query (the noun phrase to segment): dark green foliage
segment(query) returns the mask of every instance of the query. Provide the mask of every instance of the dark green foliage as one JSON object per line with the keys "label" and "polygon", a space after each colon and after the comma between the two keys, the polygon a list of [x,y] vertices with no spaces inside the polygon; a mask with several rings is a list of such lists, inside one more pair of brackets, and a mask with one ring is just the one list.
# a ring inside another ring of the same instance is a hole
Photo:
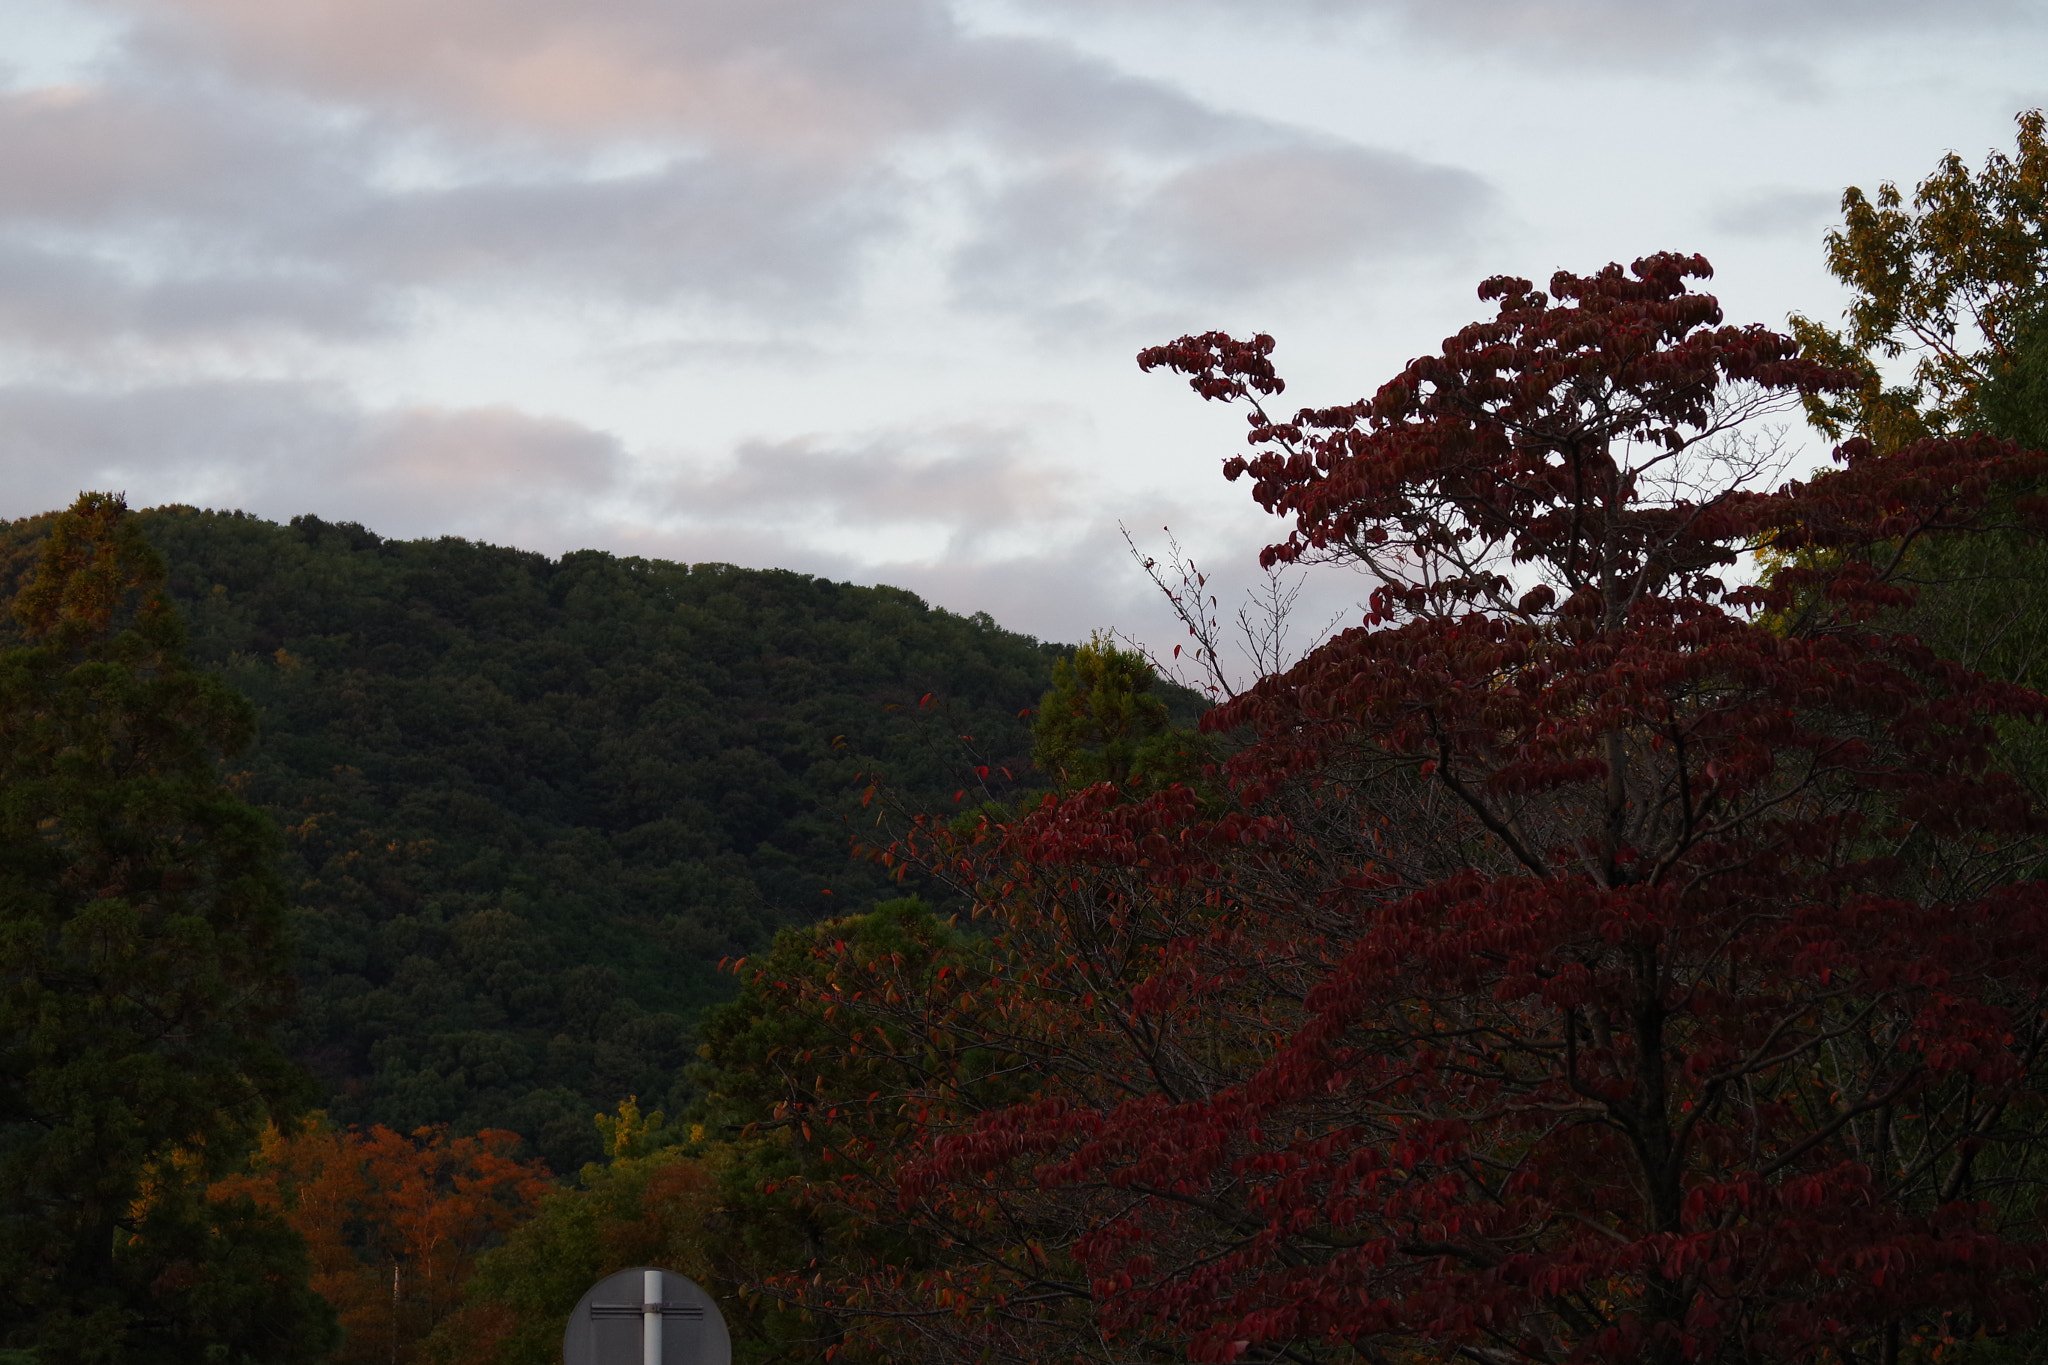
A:
{"label": "dark green foliage", "polygon": [[307,1286],[312,1266],[303,1240],[274,1213],[245,1200],[208,1200],[190,1185],[158,1191],[132,1234],[119,1238],[108,1276],[97,1287],[97,1305],[84,1298],[55,1305],[40,1324],[37,1365],[300,1365],[324,1359],[341,1339],[332,1308]]}
{"label": "dark green foliage", "polygon": [[[985,961],[988,947],[911,898],[881,903],[870,913],[779,934],[770,951],[744,963],[739,998],[706,1013],[698,1133],[715,1143],[721,1231],[711,1273],[736,1306],[736,1358],[745,1365],[885,1358],[843,1339],[844,1323],[799,1309],[789,1300],[795,1281],[879,1264],[912,1265],[928,1261],[936,1249],[912,1243],[884,1220],[850,1217],[848,1202],[817,1198],[817,1187],[874,1175],[872,1159],[903,1131],[909,1114],[965,1085],[1008,1096],[1020,1093],[1014,1076],[998,1076],[998,1053],[942,1028],[924,1034],[817,1005],[820,998],[860,998],[885,979],[904,1001],[923,999],[941,978]],[[894,1188],[868,1192],[893,1201]]]}
{"label": "dark green foliage", "polygon": [[[2027,529],[1996,529],[1981,535],[1924,541],[1909,548],[1914,579],[1920,587],[1919,602],[1901,616],[1905,626],[1946,656],[2003,679],[2038,689],[2048,685],[2048,569],[2038,537]],[[2036,322],[2008,357],[1994,366],[1990,380],[1972,395],[1970,426],[2036,448],[2048,448],[2048,327]],[[2027,491],[2007,490],[2004,520],[2016,521],[2009,500]]]}
{"label": "dark green foliage", "polygon": [[[262,737],[235,784],[281,826],[299,950],[301,1015],[290,1041],[321,1081],[336,1122],[507,1128],[526,1134],[559,1171],[598,1155],[590,1116],[635,1093],[651,1107],[681,1108],[695,1013],[731,992],[717,961],[764,945],[776,930],[896,894],[882,869],[849,857],[864,775],[878,772],[909,804],[947,809],[980,764],[1025,775],[1029,736],[1019,714],[1045,690],[1055,649],[936,609],[904,591],[832,583],[792,573],[575,554],[559,559],[455,540],[395,542],[307,517],[285,527],[244,516],[172,508],[139,516],[171,567],[171,591],[189,619],[194,659],[254,700]],[[43,520],[14,525],[7,545],[19,568],[47,527]]]}
{"label": "dark green foliage", "polygon": [[938,1068],[938,1057],[905,1063],[906,1037],[877,1024],[866,1041],[864,1062],[847,1062],[839,1053],[846,1027],[808,1007],[794,983],[851,982],[856,973],[883,962],[922,985],[938,969],[976,960],[976,943],[915,897],[884,902],[868,913],[778,934],[769,951],[742,963],[739,997],[707,1012],[703,1028],[702,1065],[695,1070],[705,1092],[695,1114],[713,1135],[734,1138],[772,1132],[796,1135],[789,1145],[793,1160],[815,1161],[820,1137],[800,1133],[805,1117],[862,1101],[879,1088],[892,1093],[904,1089],[922,1061]]}
{"label": "dark green foliage", "polygon": [[1192,698],[1184,689],[1164,687],[1143,654],[1119,648],[1113,639],[1098,635],[1053,665],[1053,687],[1042,698],[1034,728],[1033,764],[1067,788],[1103,783],[1158,785],[1190,780],[1199,772],[1203,748],[1201,737],[1190,728],[1176,728],[1166,693],[1182,703]]}
{"label": "dark green foliage", "polygon": [[940,1069],[950,1077],[959,1057],[930,1053],[900,1030],[875,1028],[856,1058],[844,1055],[844,1024],[819,1011],[792,983],[857,990],[863,971],[885,963],[900,981],[928,987],[942,966],[958,971],[974,944],[914,898],[884,902],[869,913],[786,930],[741,966],[738,998],[707,1011],[697,1078],[705,1089],[688,1122],[673,1125],[630,1104],[596,1122],[610,1160],[585,1166],[578,1185],[552,1193],[536,1216],[481,1258],[461,1311],[442,1324],[423,1354],[438,1365],[545,1365],[558,1359],[562,1324],[581,1294],[601,1276],[638,1264],[660,1264],[695,1278],[720,1300],[741,1365],[873,1360],[873,1355],[844,1350],[839,1326],[790,1303],[787,1280],[886,1256],[898,1263],[920,1255],[897,1238],[850,1220],[845,1209],[815,1200],[811,1184],[844,1172],[850,1146],[899,1126],[904,1093],[929,1092]]}
{"label": "dark green foliage", "polygon": [[16,609],[25,643],[0,655],[0,1287],[0,1345],[33,1346],[46,1365],[75,1361],[282,1361],[317,1357],[332,1341],[332,1316],[306,1291],[306,1252],[287,1228],[252,1209],[206,1202],[203,1184],[239,1158],[265,1119],[287,1116],[303,1085],[271,1033],[291,1003],[284,895],[273,870],[275,838],[267,820],[222,787],[215,756],[241,748],[252,732],[251,708],[218,679],[186,666],[179,622],[162,590],[164,567],[118,498],[88,493],[55,523]]}
{"label": "dark green foliage", "polygon": [[2034,449],[2048,449],[2048,308],[2042,308],[2028,320],[2011,357],[1994,369],[1990,381],[1976,394],[1976,411],[1985,429]]}
{"label": "dark green foliage", "polygon": [[[2038,690],[2048,690],[2048,558],[2037,535],[2022,529],[1999,529],[1980,535],[1923,543],[1912,548],[1913,576],[1922,584],[1918,602],[1900,615],[1903,628],[1919,636],[1941,654],[1999,678]],[[1994,368],[1991,380],[1974,395],[1971,424],[2033,448],[2048,449],[2048,327],[2036,321],[2010,358]],[[2048,798],[2048,726],[2008,720],[2001,725],[2003,761],[2036,791],[2037,799]]]}

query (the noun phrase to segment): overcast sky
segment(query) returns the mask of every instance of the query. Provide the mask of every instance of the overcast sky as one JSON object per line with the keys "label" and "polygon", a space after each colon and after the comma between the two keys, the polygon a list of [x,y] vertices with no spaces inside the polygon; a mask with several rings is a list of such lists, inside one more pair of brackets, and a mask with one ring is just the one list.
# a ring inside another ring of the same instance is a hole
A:
{"label": "overcast sky", "polygon": [[556,553],[580,547],[807,571],[910,587],[940,604],[1060,640],[1106,625],[1170,639],[1116,533],[1119,520],[1154,547],[1164,525],[1228,580],[1275,531],[1216,470],[1242,439],[1238,417],[1133,364],[1138,348],[1208,327],[1274,333],[1292,401],[1359,397],[1481,311],[1472,290],[1484,275],[1589,269],[1663,248],[1706,253],[1731,321],[1840,312],[1820,251],[1843,185],[1920,179],[1943,152],[2011,148],[2014,112],[2048,102],[2048,0],[521,0],[0,0],[0,515],[44,511],[86,487],[286,518],[305,511],[404,537],[456,534]]}

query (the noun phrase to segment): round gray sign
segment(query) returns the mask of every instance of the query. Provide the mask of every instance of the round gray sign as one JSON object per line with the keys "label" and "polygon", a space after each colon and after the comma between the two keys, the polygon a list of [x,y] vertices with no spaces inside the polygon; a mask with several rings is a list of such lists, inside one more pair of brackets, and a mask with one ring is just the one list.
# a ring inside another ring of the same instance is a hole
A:
{"label": "round gray sign", "polygon": [[651,1267],[640,1267],[607,1276],[582,1296],[567,1325],[563,1340],[563,1365],[731,1365],[731,1347],[727,1327],[713,1299],[695,1283],[681,1275]]}

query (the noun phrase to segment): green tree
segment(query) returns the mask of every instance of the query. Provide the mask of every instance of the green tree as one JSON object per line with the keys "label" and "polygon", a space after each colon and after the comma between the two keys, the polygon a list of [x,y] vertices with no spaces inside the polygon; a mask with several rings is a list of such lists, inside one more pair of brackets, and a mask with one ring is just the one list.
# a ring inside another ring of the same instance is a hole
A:
{"label": "green tree", "polygon": [[[1831,437],[1862,434],[1886,450],[1923,435],[1983,429],[1977,403],[1987,385],[2017,364],[2038,324],[2048,272],[2048,143],[2041,109],[2019,113],[2015,155],[1993,152],[1977,173],[1952,151],[1915,190],[1910,207],[1894,182],[1883,182],[1873,197],[1854,185],[1842,194],[1843,225],[1827,234],[1828,270],[1853,293],[1839,331],[1795,314],[1791,326],[1809,357],[1859,370],[1865,382],[1852,395],[1816,395],[1805,400],[1810,419]],[[1886,384],[1881,362],[1912,358],[1908,382]]]}
{"label": "green tree", "polygon": [[[1830,438],[1862,437],[1884,452],[1931,435],[1982,431],[2048,449],[2048,147],[2042,110],[2019,114],[2014,154],[1992,153],[1977,172],[1952,152],[1915,188],[1910,205],[1895,183],[1884,182],[1873,196],[1853,186],[1843,192],[1843,224],[1827,236],[1828,268],[1852,293],[1839,331],[1795,315],[1791,323],[1808,356],[1854,369],[1864,380],[1855,392],[1807,398],[1809,420]],[[1905,546],[1919,600],[1895,616],[1894,625],[1918,635],[1945,656],[2012,682],[2040,687],[2048,677],[2048,571],[2038,541],[2010,501],[1984,534]],[[1911,359],[1906,382],[1886,383],[1885,365]],[[2048,768],[2022,757],[2017,766],[2048,776]],[[2008,726],[2015,741],[2034,727]]]}
{"label": "green tree", "polygon": [[961,932],[914,897],[882,902],[868,913],[781,932],[766,952],[736,965],[741,987],[736,1000],[706,1012],[702,1064],[693,1074],[705,1093],[697,1111],[704,1136],[722,1143],[717,1168],[725,1236],[717,1275],[724,1290],[745,1307],[737,1324],[741,1358],[750,1362],[891,1360],[890,1352],[860,1332],[861,1322],[816,1311],[811,1281],[822,1272],[828,1281],[849,1266],[917,1267],[944,1253],[911,1238],[878,1210],[896,1197],[893,1186],[878,1178],[910,1112],[953,1106],[962,1090],[1018,1091],[1020,1078],[1006,1072],[999,1046],[936,1006],[987,980],[988,944]]}
{"label": "green tree", "polygon": [[1174,725],[1168,702],[1156,693],[1157,675],[1142,654],[1118,647],[1113,639],[1099,633],[1053,666],[1053,686],[1041,700],[1034,728],[1033,763],[1066,788],[1109,782],[1120,785],[1136,782],[1158,785],[1190,778],[1200,768],[1200,737]]}
{"label": "green tree", "polygon": [[271,1036],[291,1005],[283,894],[272,870],[274,837],[263,817],[224,788],[216,760],[251,740],[252,710],[223,683],[184,663],[181,626],[164,590],[165,569],[116,495],[84,494],[55,524],[16,612],[28,643],[0,655],[0,1282],[6,1286],[0,1342],[49,1361],[279,1361],[318,1358],[333,1342],[332,1316],[306,1287],[307,1255],[295,1235],[249,1203],[208,1199],[205,1182],[242,1158],[266,1117],[284,1118],[302,1097],[302,1082]]}
{"label": "green tree", "polygon": [[718,1210],[717,1158],[700,1144],[679,1151],[683,1134],[668,1126],[659,1110],[644,1115],[630,1098],[615,1115],[597,1115],[597,1129],[606,1141],[607,1160],[585,1165],[576,1184],[553,1190],[533,1218],[513,1230],[502,1245],[485,1253],[465,1290],[465,1306],[444,1321],[422,1346],[419,1359],[439,1365],[552,1365],[559,1361],[563,1329],[580,1296],[602,1276],[636,1265],[659,1265],[715,1287],[714,1260],[723,1229]]}

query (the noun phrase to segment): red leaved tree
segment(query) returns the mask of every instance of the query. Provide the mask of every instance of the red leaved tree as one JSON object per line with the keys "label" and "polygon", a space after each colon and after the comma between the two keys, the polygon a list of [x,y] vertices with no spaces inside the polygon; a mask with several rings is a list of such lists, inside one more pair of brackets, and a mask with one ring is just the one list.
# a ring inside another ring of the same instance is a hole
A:
{"label": "red leaved tree", "polygon": [[[1486,282],[1496,309],[1360,403],[1275,417],[1271,338],[1188,337],[1139,357],[1250,413],[1252,453],[1225,466],[1292,529],[1266,560],[1346,562],[1374,579],[1367,620],[1209,715],[1204,726],[1240,737],[1215,779],[1230,799],[1090,788],[966,837],[927,827],[896,850],[960,880],[988,907],[1009,993],[974,1010],[1001,1056],[1042,1078],[1036,1099],[988,1112],[926,1096],[907,1156],[852,1155],[894,1177],[898,1209],[946,1252],[865,1282],[841,1301],[923,1327],[948,1305],[962,1342],[993,1321],[1015,1339],[1022,1305],[1068,1329],[1059,1353],[1228,1360],[1895,1361],[2031,1320],[2040,1276],[2038,1067],[2048,972],[2048,897],[2035,877],[2044,822],[1992,758],[1999,725],[2042,715],[2043,698],[1969,673],[1883,626],[1914,544],[2032,506],[1999,491],[2041,477],[2043,459],[1992,439],[1924,441],[1887,456],[1850,442],[1833,470],[1770,490],[1772,449],[1744,423],[1851,382],[1764,328],[1724,326],[1701,258],[1660,255],[1584,277]],[[1752,552],[1767,547],[1780,568],[1758,582]]]}

